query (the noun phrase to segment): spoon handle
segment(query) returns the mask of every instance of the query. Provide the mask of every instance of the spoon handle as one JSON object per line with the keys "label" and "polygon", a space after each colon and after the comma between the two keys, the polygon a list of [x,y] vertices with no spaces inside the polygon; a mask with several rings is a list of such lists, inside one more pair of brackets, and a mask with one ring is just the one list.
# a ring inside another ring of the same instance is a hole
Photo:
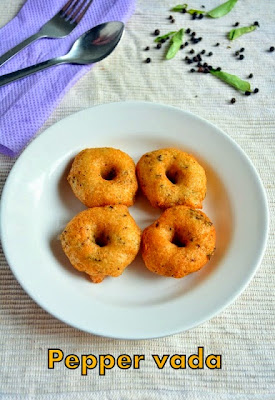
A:
{"label": "spoon handle", "polygon": [[65,56],[61,57],[60,57],[48,60],[26,68],[19,70],[15,71],[11,73],[0,76],[0,87],[27,76],[47,68],[58,64],[65,63],[69,61]]}

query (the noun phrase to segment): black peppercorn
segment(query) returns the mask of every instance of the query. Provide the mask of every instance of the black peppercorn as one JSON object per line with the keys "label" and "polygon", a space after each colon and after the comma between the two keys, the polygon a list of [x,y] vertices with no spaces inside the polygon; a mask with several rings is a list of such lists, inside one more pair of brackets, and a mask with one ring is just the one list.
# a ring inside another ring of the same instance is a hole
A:
{"label": "black peppercorn", "polygon": [[150,50],[150,47],[148,46],[143,50],[148,51]]}
{"label": "black peppercorn", "polygon": [[221,67],[217,67],[219,68],[216,68],[217,71],[221,71]]}
{"label": "black peppercorn", "polygon": [[241,54],[239,58],[241,60],[245,59],[244,58],[244,55]]}
{"label": "black peppercorn", "polygon": [[171,15],[170,14],[168,18],[169,20],[173,19],[173,16]]}
{"label": "black peppercorn", "polygon": [[172,18],[171,23],[175,23],[175,19],[173,19]]}
{"label": "black peppercorn", "polygon": [[237,27],[239,24],[239,22],[237,22],[232,26]]}
{"label": "black peppercorn", "polygon": [[239,51],[236,51],[235,54],[235,56],[238,56],[239,55]]}
{"label": "black peppercorn", "polygon": [[202,19],[204,17],[202,13],[200,13],[198,17],[198,19]]}
{"label": "black peppercorn", "polygon": [[158,29],[157,28],[154,32],[154,35],[157,36],[160,34],[160,30]]}
{"label": "black peppercorn", "polygon": [[189,64],[193,63],[193,60],[189,59],[187,61],[188,65]]}
{"label": "black peppercorn", "polygon": [[245,91],[245,95],[248,96],[252,95],[251,94],[251,92],[249,91]]}
{"label": "black peppercorn", "polygon": [[189,27],[186,31],[186,32],[188,35],[191,31]]}
{"label": "black peppercorn", "polygon": [[210,52],[209,51],[208,56],[212,56],[213,54],[214,53]]}
{"label": "black peppercorn", "polygon": [[245,48],[242,48],[238,51],[243,52],[244,52]]}
{"label": "black peppercorn", "polygon": [[202,55],[205,54],[205,50],[202,50],[201,53]]}
{"label": "black peppercorn", "polygon": [[195,13],[197,12],[193,13],[192,18],[194,21],[197,17],[197,13]]}
{"label": "black peppercorn", "polygon": [[248,78],[253,78],[253,74],[251,72],[248,76]]}
{"label": "black peppercorn", "polygon": [[190,44],[187,42],[186,41],[184,45],[187,46]]}
{"label": "black peppercorn", "polygon": [[161,43],[158,43],[156,47],[158,49],[160,49],[162,47]]}
{"label": "black peppercorn", "polygon": [[145,61],[146,63],[150,63],[151,62],[151,58],[147,58]]}
{"label": "black peppercorn", "polygon": [[189,71],[192,73],[196,72],[195,71],[195,69],[193,68]]}
{"label": "black peppercorn", "polygon": [[192,38],[193,37],[197,34],[196,33],[194,30],[191,34]]}
{"label": "black peppercorn", "polygon": [[271,46],[269,50],[270,52],[274,52],[275,49],[274,46]]}
{"label": "black peppercorn", "polygon": [[180,49],[185,49],[183,48],[185,47],[183,43],[180,47]]}
{"label": "black peppercorn", "polygon": [[165,43],[166,41],[167,40],[163,38],[159,41],[162,43]]}
{"label": "black peppercorn", "polygon": [[190,54],[194,54],[195,51],[193,50],[195,49],[191,49],[189,52]]}
{"label": "black peppercorn", "polygon": [[258,21],[255,21],[254,24],[256,26],[260,26]]}
{"label": "black peppercorn", "polygon": [[217,42],[215,46],[217,47],[221,44]]}
{"label": "black peppercorn", "polygon": [[186,9],[184,7],[181,11],[182,13],[186,13]]}
{"label": "black peppercorn", "polygon": [[234,104],[236,101],[236,99],[234,98],[231,99],[231,104]]}
{"label": "black peppercorn", "polygon": [[260,89],[256,88],[254,89],[254,93],[258,93],[260,91],[258,90]]}

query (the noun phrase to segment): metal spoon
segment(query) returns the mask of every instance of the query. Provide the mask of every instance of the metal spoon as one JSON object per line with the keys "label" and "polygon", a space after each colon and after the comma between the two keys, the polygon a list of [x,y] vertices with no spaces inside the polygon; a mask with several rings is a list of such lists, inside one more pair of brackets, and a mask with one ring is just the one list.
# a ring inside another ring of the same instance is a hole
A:
{"label": "metal spoon", "polygon": [[73,45],[70,51],[66,55],[48,60],[26,68],[7,74],[0,76],[0,87],[13,81],[17,80],[46,68],[59,64],[67,63],[80,64],[89,64],[98,62],[107,57],[115,49],[121,38],[124,28],[124,24],[118,21],[114,21],[101,24],[93,28],[78,38]]}

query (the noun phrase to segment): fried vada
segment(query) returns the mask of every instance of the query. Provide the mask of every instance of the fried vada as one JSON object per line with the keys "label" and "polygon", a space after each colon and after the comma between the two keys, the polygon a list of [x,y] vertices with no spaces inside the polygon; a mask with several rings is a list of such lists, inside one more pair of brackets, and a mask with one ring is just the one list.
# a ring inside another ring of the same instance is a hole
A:
{"label": "fried vada", "polygon": [[164,209],[178,205],[185,205],[194,208],[202,208],[202,202],[206,194],[206,175],[204,169],[196,160],[193,156],[175,148],[166,148],[150,152],[142,156],[137,165],[137,175],[139,183],[143,193],[148,199],[153,207],[157,207]]}
{"label": "fried vada", "polygon": [[135,171],[135,164],[131,157],[120,150],[112,148],[90,148],[84,150],[77,154],[73,162],[67,179],[74,193],[78,199],[88,207],[95,207],[108,205],[121,204],[129,206],[133,205],[135,196],[138,186]]}
{"label": "fried vada", "polygon": [[189,274],[200,270],[210,259],[214,253],[216,236],[215,229],[212,222],[202,211],[193,209],[186,206],[175,206],[164,211],[157,221],[145,229],[142,235],[142,242],[141,246],[142,256],[145,264],[148,269],[153,272],[160,275],[177,278],[181,278]]}
{"label": "fried vada", "polygon": [[123,205],[113,205],[102,207],[96,207],[85,210],[76,215],[68,224],[60,236],[62,247],[74,268],[89,275],[93,283],[99,283],[107,276],[117,277],[122,274],[124,270],[134,259],[139,251],[141,236],[141,231],[130,214],[127,207]]}

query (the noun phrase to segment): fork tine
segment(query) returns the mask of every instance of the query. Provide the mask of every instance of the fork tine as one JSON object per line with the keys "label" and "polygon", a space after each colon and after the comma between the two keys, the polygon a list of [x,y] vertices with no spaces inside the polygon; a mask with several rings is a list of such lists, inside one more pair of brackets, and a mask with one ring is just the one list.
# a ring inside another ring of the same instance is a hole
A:
{"label": "fork tine", "polygon": [[60,11],[59,14],[64,14],[68,9],[73,2],[75,0],[68,0],[68,1]]}
{"label": "fork tine", "polygon": [[93,0],[88,0],[88,2],[86,5],[87,0],[84,0],[74,12],[70,16],[70,20],[75,22],[78,23],[79,23],[82,18],[88,9]]}
{"label": "fork tine", "polygon": [[77,24],[78,23],[79,23],[82,18],[88,9],[90,5],[93,1],[94,0],[89,0],[86,6],[77,17],[75,20]]}
{"label": "fork tine", "polygon": [[74,14],[75,10],[79,8],[79,3],[81,3],[84,1],[82,0],[72,0],[71,4],[67,9],[64,16],[70,20],[71,20],[71,15]]}

